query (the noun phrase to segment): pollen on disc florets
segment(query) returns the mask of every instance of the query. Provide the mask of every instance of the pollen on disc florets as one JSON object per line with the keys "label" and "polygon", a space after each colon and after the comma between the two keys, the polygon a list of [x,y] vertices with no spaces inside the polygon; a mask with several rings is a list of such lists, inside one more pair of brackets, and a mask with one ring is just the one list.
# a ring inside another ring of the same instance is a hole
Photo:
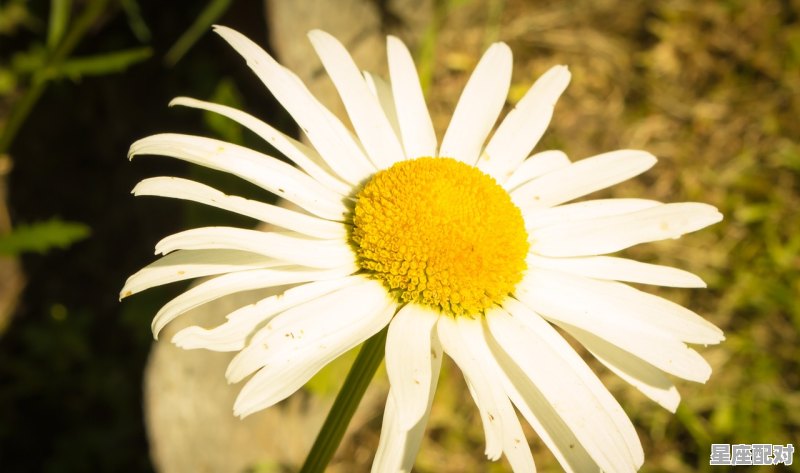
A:
{"label": "pollen on disc florets", "polygon": [[397,163],[387,170],[377,172],[357,195],[353,218],[352,238],[361,268],[385,284],[401,301],[421,303],[455,315],[477,315],[506,298],[522,278],[529,246],[521,212],[512,202],[508,194],[495,180],[474,167],[450,158],[424,157]]}

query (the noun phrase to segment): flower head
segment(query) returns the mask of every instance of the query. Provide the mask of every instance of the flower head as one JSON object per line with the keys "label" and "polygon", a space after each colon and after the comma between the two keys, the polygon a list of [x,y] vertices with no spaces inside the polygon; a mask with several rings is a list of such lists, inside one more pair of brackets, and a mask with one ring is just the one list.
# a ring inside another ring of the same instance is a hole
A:
{"label": "flower head", "polygon": [[176,98],[172,104],[212,111],[239,122],[279,150],[293,165],[250,149],[204,137],[173,134],[154,135],[133,143],[129,155],[162,154],[233,174],[301,207],[297,211],[225,194],[203,184],[174,177],[155,177],[139,183],[133,193],[191,200],[245,215],[283,229],[271,232],[218,226],[189,230],[164,238],[155,249],[165,256],[130,277],[122,291],[123,297],[157,285],[198,277],[213,276],[167,303],[152,320],[155,336],[169,321],[204,303],[240,291],[290,285],[289,290],[236,310],[217,328],[186,327],[172,341],[181,347],[238,352],[225,374],[231,383],[248,379],[233,407],[241,417],[278,403],[296,391],[324,365],[388,326],[386,366],[391,386],[374,471],[409,471],[424,432],[444,352],[460,367],[483,421],[488,459],[506,455],[515,471],[533,471],[534,463],[514,406],[568,471],[635,471],[644,462],[641,445],[629,418],[587,365],[554,328],[558,326],[586,347],[600,362],[665,408],[674,411],[680,398],[668,375],[704,383],[711,368],[688,344],[716,344],[724,338],[720,330],[688,309],[625,284],[629,282],[680,287],[704,287],[702,280],[686,271],[606,255],[640,243],[677,237],[719,221],[722,216],[712,206],[696,203],[667,204],[639,199],[573,200],[638,175],[656,163],[652,154],[633,150],[615,151],[572,162],[560,151],[531,152],[548,125],[555,104],[571,77],[566,67],[556,66],[545,73],[495,129],[511,81],[511,51],[503,42],[492,45],[478,63],[464,90],[440,145],[436,138],[411,56],[400,40],[388,37],[389,82],[360,72],[340,42],[321,30],[308,35],[342,99],[354,129],[349,130],[309,92],[300,80],[247,38],[225,27],[215,30],[235,48],[300,126],[311,145],[303,144],[240,110],[188,98]]}

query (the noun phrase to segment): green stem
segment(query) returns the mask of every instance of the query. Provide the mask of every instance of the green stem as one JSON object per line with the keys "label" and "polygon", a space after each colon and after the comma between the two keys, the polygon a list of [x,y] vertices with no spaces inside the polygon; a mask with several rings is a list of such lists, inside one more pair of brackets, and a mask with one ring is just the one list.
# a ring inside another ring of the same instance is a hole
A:
{"label": "green stem", "polygon": [[387,329],[386,328],[366,341],[359,352],[309,453],[300,471],[302,473],[322,473],[329,463],[340,443],[353,415],[384,356]]}
{"label": "green stem", "polygon": [[700,417],[683,404],[681,404],[677,409],[675,414],[679,422],[681,422],[700,449],[708,448],[706,447],[711,444],[711,436],[705,426],[701,421]]}
{"label": "green stem", "polygon": [[31,85],[20,100],[12,110],[0,137],[0,155],[8,151],[15,136],[21,126],[42,94],[46,86],[53,68],[58,66],[72,51],[90,28],[94,25],[98,17],[105,11],[108,0],[95,0],[86,7],[71,29],[47,59],[44,65],[33,76]]}

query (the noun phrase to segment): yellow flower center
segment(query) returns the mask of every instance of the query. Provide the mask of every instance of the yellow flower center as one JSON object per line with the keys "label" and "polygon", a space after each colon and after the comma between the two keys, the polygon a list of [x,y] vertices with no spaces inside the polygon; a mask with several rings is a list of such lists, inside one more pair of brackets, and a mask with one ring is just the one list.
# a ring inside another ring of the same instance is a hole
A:
{"label": "yellow flower center", "polygon": [[450,158],[422,158],[397,163],[387,170],[377,172],[356,196],[352,236],[360,267],[385,284],[401,301],[421,303],[455,315],[476,315],[501,302],[512,292],[526,269],[525,261],[529,246],[521,212],[512,202],[507,192],[492,178],[476,168]]}

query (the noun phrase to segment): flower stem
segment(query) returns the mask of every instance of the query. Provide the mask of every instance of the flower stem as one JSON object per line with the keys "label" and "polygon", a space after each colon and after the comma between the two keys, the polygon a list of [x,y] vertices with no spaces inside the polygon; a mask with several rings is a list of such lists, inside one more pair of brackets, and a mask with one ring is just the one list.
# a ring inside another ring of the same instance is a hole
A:
{"label": "flower stem", "polygon": [[356,358],[312,447],[300,471],[302,473],[322,473],[329,463],[340,443],[354,413],[384,356],[387,329],[383,329],[364,343]]}

